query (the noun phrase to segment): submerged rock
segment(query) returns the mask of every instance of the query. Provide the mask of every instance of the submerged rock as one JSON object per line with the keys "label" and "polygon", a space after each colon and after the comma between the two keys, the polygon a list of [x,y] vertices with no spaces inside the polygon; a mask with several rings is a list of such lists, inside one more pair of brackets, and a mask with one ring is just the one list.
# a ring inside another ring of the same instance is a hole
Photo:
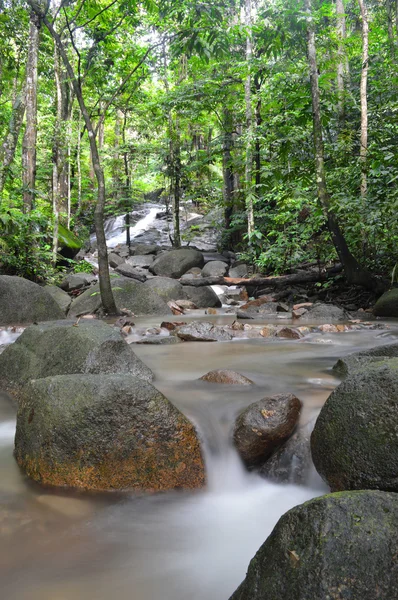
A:
{"label": "submerged rock", "polygon": [[95,320],[85,321],[81,320],[75,327],[74,321],[55,321],[32,326],[26,329],[17,340],[0,355],[0,384],[18,398],[22,387],[30,380],[62,374],[83,373],[129,373],[143,379],[151,381],[153,377],[151,370],[135,355],[130,347],[120,335],[120,331],[100,321]]}
{"label": "submerged rock", "polygon": [[180,488],[184,489],[201,488],[204,483],[204,467],[197,435],[191,423],[157,390],[149,383],[128,374],[101,374],[97,375],[63,375],[31,381],[25,389],[18,411],[15,444],[15,456],[18,463],[31,478],[43,484],[55,486],[67,486],[97,490],[112,490],[159,491]]}
{"label": "submerged rock", "polygon": [[193,267],[197,267],[202,268],[204,264],[203,256],[201,252],[188,248],[182,248],[182,249],[165,252],[156,258],[150,269],[155,275],[177,278],[181,277],[186,272]]}
{"label": "submerged rock", "polygon": [[211,383],[233,385],[253,385],[252,381],[246,377],[232,370],[222,370],[221,369],[217,370],[211,371],[199,378],[201,380],[206,381]]}
{"label": "submerged rock", "polygon": [[374,307],[373,312],[374,316],[387,317],[398,317],[398,287],[396,287],[391,289],[386,292],[379,298]]}
{"label": "submerged rock", "polygon": [[64,319],[65,315],[55,300],[44,288],[33,282],[23,278],[14,276],[0,275],[0,325],[17,324],[29,323],[43,321],[48,321],[54,319]]}
{"label": "submerged rock", "polygon": [[282,394],[271,397],[267,397],[248,406],[237,418],[233,434],[234,444],[244,463],[249,466],[263,463],[271,455],[275,448],[282,444],[292,433],[297,423],[300,414],[301,406],[300,400],[292,394]]}
{"label": "submerged rock", "polygon": [[398,492],[398,359],[388,359],[376,365],[366,365],[364,369],[353,372],[329,397],[319,415],[311,439],[311,446],[313,462],[320,475],[329,485],[333,491],[356,489],[378,489]]}
{"label": "submerged rock", "polygon": [[376,600],[390,600],[398,598],[398,495],[373,491],[359,491],[327,495],[310,501],[294,508],[283,515],[270,535],[250,563],[245,580],[229,600]]}
{"label": "submerged rock", "polygon": [[185,341],[208,341],[212,342],[217,341],[229,341],[233,339],[233,336],[221,327],[208,322],[193,322],[176,329],[176,335]]}

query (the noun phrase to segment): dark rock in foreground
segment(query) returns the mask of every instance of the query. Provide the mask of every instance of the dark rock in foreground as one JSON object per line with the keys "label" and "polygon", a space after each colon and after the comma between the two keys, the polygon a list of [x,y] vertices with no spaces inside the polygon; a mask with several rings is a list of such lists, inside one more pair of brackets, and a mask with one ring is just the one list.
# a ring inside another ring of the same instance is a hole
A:
{"label": "dark rock in foreground", "polygon": [[98,375],[64,375],[31,381],[24,391],[18,410],[15,444],[15,456],[18,463],[31,478],[43,484],[55,486],[67,486],[97,490],[112,490],[159,491],[179,488],[190,489],[202,487],[205,479],[203,462],[199,443],[193,425],[164,396],[149,383],[127,374],[102,374]]}
{"label": "dark rock in foreground", "polygon": [[233,385],[253,385],[253,382],[249,379],[241,374],[231,370],[220,370],[211,371],[201,377],[199,379],[211,383]]}
{"label": "dark rock in foreground", "polygon": [[392,600],[398,599],[398,495],[373,491],[359,491],[334,494],[321,497],[294,508],[282,516],[271,534],[251,561],[246,578],[230,600]]}
{"label": "dark rock in foreground", "polygon": [[46,321],[65,318],[65,314],[51,295],[42,287],[35,283],[20,277],[0,275],[0,325],[32,323],[33,322]]}
{"label": "dark rock in foreground", "polygon": [[76,326],[73,321],[65,320],[45,323],[27,328],[13,344],[8,346],[0,356],[0,384],[18,398],[21,388],[30,380],[56,375],[78,373],[127,373],[146,380],[151,381],[153,377],[151,370],[135,355],[118,330],[100,321],[92,320],[88,321],[82,320]]}
{"label": "dark rock in foreground", "polygon": [[320,475],[329,485],[333,491],[356,489],[378,489],[398,492],[398,359],[386,359],[383,363],[367,365],[365,369],[354,372],[330,395],[319,415],[311,438],[311,446],[313,462]]}
{"label": "dark rock in foreground", "polygon": [[398,317],[398,287],[396,287],[390,290],[389,290],[382,295],[376,303],[373,310],[373,314],[376,316],[385,317]]}
{"label": "dark rock in foreground", "polygon": [[156,275],[174,278],[179,278],[190,269],[194,267],[202,268],[204,264],[203,256],[201,252],[188,248],[184,248],[177,250],[172,250],[164,253],[157,257],[151,266],[150,270]]}
{"label": "dark rock in foreground", "polygon": [[234,445],[245,464],[249,466],[262,463],[272,454],[273,450],[284,442],[292,433],[297,423],[301,408],[301,402],[297,397],[291,394],[282,394],[271,397],[267,397],[248,406],[237,418],[233,434]]}

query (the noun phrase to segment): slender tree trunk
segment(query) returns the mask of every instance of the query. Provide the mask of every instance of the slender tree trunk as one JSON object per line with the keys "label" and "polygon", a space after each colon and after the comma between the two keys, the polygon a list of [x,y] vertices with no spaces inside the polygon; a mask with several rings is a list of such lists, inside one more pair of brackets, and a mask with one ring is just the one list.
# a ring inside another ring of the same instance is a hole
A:
{"label": "slender tree trunk", "polygon": [[[94,221],[98,248],[99,268],[99,280],[101,299],[104,311],[109,314],[116,314],[117,310],[110,282],[107,250],[105,233],[104,228],[104,209],[106,197],[104,173],[102,169],[93,125],[85,103],[80,83],[76,77],[61,39],[55,30],[53,24],[48,20],[46,16],[43,16],[43,21],[57,45],[61,57],[70,80],[82,114],[88,134],[94,171],[97,179],[98,191],[97,201],[94,213]],[[35,10],[39,10],[33,0],[28,0],[31,7]]]}
{"label": "slender tree trunk", "polygon": [[225,226],[226,230],[229,230],[231,223],[231,219],[233,212],[233,206],[234,200],[233,196],[234,188],[234,178],[232,164],[233,133],[232,131],[233,121],[231,112],[228,108],[224,108],[224,119],[223,154],[223,180],[224,184],[223,188],[224,204],[224,210]]}
{"label": "slender tree trunk", "polygon": [[360,89],[361,113],[361,134],[360,151],[361,173],[361,183],[360,188],[362,201],[365,202],[367,194],[367,165],[368,143],[368,120],[367,97],[368,64],[369,60],[369,33],[368,18],[366,0],[358,0],[361,13],[362,23],[362,67]]}
{"label": "slender tree trunk", "polygon": [[30,15],[29,42],[27,63],[26,70],[26,124],[22,147],[22,166],[23,172],[22,176],[23,186],[23,203],[25,212],[29,212],[33,208],[36,173],[36,151],[37,129],[37,88],[38,66],[39,35],[41,23],[40,17],[33,9]]}
{"label": "slender tree trunk", "polygon": [[255,174],[256,196],[259,192],[259,188],[261,184],[261,147],[260,138],[259,134],[262,123],[261,104],[261,96],[260,96],[262,81],[262,76],[259,72],[255,78],[255,87],[257,96],[256,103],[256,109],[255,113],[256,123],[255,146],[254,152]]}
{"label": "slender tree trunk", "polygon": [[246,126],[246,133],[247,137],[246,148],[245,175],[245,188],[246,204],[248,227],[248,237],[250,242],[254,229],[253,187],[252,182],[253,153],[252,149],[253,139],[253,117],[251,91],[251,73],[252,51],[251,26],[252,28],[252,7],[251,0],[245,0],[245,24],[247,29],[246,40],[246,63],[248,71],[245,83]]}
{"label": "slender tree trunk", "polygon": [[348,72],[348,63],[345,50],[346,30],[346,24],[344,2],[343,0],[336,0],[336,9],[337,23],[336,30],[338,41],[338,49],[337,80],[338,102],[338,115],[340,127],[341,129],[343,127],[345,120],[345,104],[344,100],[345,88],[345,82]]}
{"label": "slender tree trunk", "polygon": [[82,187],[81,164],[81,111],[79,108],[78,121],[78,126],[77,149],[77,155],[76,159],[77,163],[78,185],[78,213],[81,209],[82,191]]}
{"label": "slender tree trunk", "polygon": [[305,6],[307,14],[307,39],[308,57],[311,86],[315,159],[315,165],[318,199],[325,213],[330,234],[336,250],[345,271],[346,277],[350,284],[357,284],[369,288],[374,289],[377,283],[359,264],[350,251],[335,216],[330,207],[330,197],[327,188],[324,160],[324,147],[321,117],[320,98],[314,26],[312,16],[312,9],[311,0],[305,0]]}
{"label": "slender tree trunk", "polygon": [[20,132],[24,117],[25,111],[25,92],[20,92],[17,96],[13,103],[8,131],[4,137],[0,149],[0,205],[1,203],[2,195],[8,172],[8,170],[14,159],[15,154]]}

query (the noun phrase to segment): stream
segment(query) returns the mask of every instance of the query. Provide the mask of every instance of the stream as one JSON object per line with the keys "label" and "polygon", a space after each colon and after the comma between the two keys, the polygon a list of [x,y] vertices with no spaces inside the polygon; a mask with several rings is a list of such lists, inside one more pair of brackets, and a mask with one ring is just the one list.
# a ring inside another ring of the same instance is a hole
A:
{"label": "stream", "polygon": [[[0,483],[0,530],[1,534],[0,563],[2,597],[6,600],[168,600],[226,600],[244,578],[249,561],[273,528],[280,516],[290,508],[325,492],[326,488],[315,473],[306,486],[277,485],[245,472],[230,442],[230,431],[236,414],[250,403],[272,393],[294,392],[303,402],[302,425],[313,419],[332,390],[339,383],[330,370],[336,358],[358,349],[396,341],[398,329],[391,323],[388,331],[358,331],[339,334],[319,334],[305,340],[293,341],[245,339],[221,343],[187,343],[169,346],[149,346],[133,344],[134,351],[155,372],[155,385],[196,424],[201,434],[207,470],[208,484],[205,490],[197,492],[175,492],[139,497],[127,493],[92,494],[45,489],[28,481],[19,470],[12,456],[15,425],[15,409],[6,394],[0,395],[0,464],[2,476]],[[256,385],[248,388],[209,384],[196,379],[214,368],[232,368],[252,379]],[[219,323],[229,322],[232,316],[213,317]],[[2,343],[13,342],[16,334],[10,334],[8,341],[3,331]],[[141,318],[141,324],[153,325],[155,319]]]}

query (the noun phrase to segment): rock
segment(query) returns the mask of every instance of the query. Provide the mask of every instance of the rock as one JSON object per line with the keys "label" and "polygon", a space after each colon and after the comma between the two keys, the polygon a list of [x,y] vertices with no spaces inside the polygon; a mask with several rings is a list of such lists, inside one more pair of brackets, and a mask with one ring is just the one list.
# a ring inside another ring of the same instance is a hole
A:
{"label": "rock", "polygon": [[140,271],[136,268],[126,262],[125,262],[116,267],[116,272],[124,276],[138,281],[142,283],[146,281],[147,278],[145,274]]}
{"label": "rock", "polygon": [[204,252],[203,255],[205,264],[206,264],[213,261],[223,262],[228,265],[229,263],[229,257],[227,257],[222,254],[220,254],[216,252]]}
{"label": "rock", "polygon": [[130,254],[135,256],[136,255],[140,256],[141,255],[146,255],[155,254],[158,250],[158,246],[151,244],[144,244],[139,243],[132,246],[130,248]]}
{"label": "rock", "polygon": [[[113,290],[115,301],[119,310],[125,308],[131,311],[136,315],[170,315],[171,311],[164,300],[153,290],[139,282],[132,279],[121,277],[115,277],[111,279],[111,286]],[[68,314],[69,317],[76,317],[82,315],[95,313],[101,310],[101,298],[99,292],[99,286],[98,284],[85,292],[75,300],[72,304]]]}
{"label": "rock", "polygon": [[158,275],[175,278],[179,278],[190,269],[193,267],[197,267],[202,268],[204,263],[202,252],[187,248],[177,250],[173,250],[164,253],[156,258],[151,267],[151,271],[156,275]]}
{"label": "rock", "polygon": [[176,329],[179,326],[185,325],[187,323],[183,322],[171,322],[163,321],[160,326],[160,327],[169,330],[167,331],[172,331]]}
{"label": "rock", "polygon": [[170,308],[173,315],[177,315],[177,316],[185,314],[184,313],[184,309],[179,306],[176,302],[172,301],[168,301],[167,304],[169,308]]}
{"label": "rock", "polygon": [[191,286],[184,286],[184,290],[187,297],[199,308],[217,307],[221,307],[222,303],[217,295],[210,286],[197,287]]}
{"label": "rock", "polygon": [[292,314],[292,318],[294,319],[298,319],[307,313],[307,310],[304,308],[300,308],[298,309],[293,309]]}
{"label": "rock", "polygon": [[256,471],[260,476],[278,483],[287,483],[299,485],[308,485],[312,473],[313,465],[311,457],[310,440],[311,433],[314,426],[314,422],[310,422],[306,426],[298,428],[288,440],[272,454],[270,458]]}
{"label": "rock", "polygon": [[15,456],[18,463],[28,476],[44,485],[67,486],[96,490],[118,490],[153,491],[200,488],[204,483],[204,468],[199,444],[193,425],[164,396],[149,383],[127,374],[75,375],[62,375],[31,381],[26,388],[18,409],[15,445]]}
{"label": "rock", "polygon": [[117,268],[117,267],[125,262],[124,258],[114,252],[110,252],[108,256],[108,260],[109,266],[113,268]]}
{"label": "rock", "polygon": [[303,302],[305,303],[301,303],[293,305],[293,310],[295,311],[303,309],[310,309],[313,305],[313,303],[309,302]]}
{"label": "rock", "polygon": [[322,325],[321,325],[317,328],[322,332],[331,333],[335,333],[339,331],[337,327],[338,326],[336,326],[332,324],[324,324]]}
{"label": "rock", "polygon": [[259,331],[260,336],[267,338],[268,337],[272,337],[276,335],[278,331],[278,327],[274,325],[268,325],[263,328]]}
{"label": "rock", "polygon": [[362,370],[354,371],[329,397],[319,415],[311,439],[312,458],[318,472],[334,491],[354,489],[380,489],[390,491],[398,491],[398,476],[397,472],[398,454],[398,359],[388,359],[374,365],[366,365]]}
{"label": "rock", "polygon": [[126,263],[134,267],[149,268],[152,264],[154,260],[155,256],[148,254],[150,255],[135,255],[131,257],[126,260]]}
{"label": "rock", "polygon": [[97,277],[95,275],[84,273],[71,273],[64,279],[60,285],[60,288],[65,291],[68,292],[75,290],[80,289],[89,285],[97,281]]}
{"label": "rock", "polygon": [[229,600],[376,600],[390,600],[398,598],[398,568],[397,564],[398,546],[398,500],[395,494],[371,491],[360,491],[327,495],[310,501],[294,508],[281,517],[273,531],[252,560],[245,580]]}
{"label": "rock", "polygon": [[234,278],[246,278],[248,275],[248,265],[243,263],[232,267],[229,271],[229,277]]}
{"label": "rock", "polygon": [[221,327],[208,322],[193,322],[181,327],[176,330],[176,335],[185,341],[208,341],[212,342],[217,341],[229,341],[233,339],[233,336]]}
{"label": "rock", "polygon": [[144,287],[153,290],[156,294],[163,298],[166,302],[170,300],[177,300],[181,299],[185,297],[184,287],[179,282],[174,279],[166,277],[153,277],[145,282]]}
{"label": "rock", "polygon": [[201,272],[203,277],[223,277],[227,274],[228,270],[228,266],[225,262],[217,261],[211,261],[206,263]]}
{"label": "rock", "polygon": [[299,330],[289,327],[283,327],[283,328],[276,332],[276,337],[290,339],[301,339],[303,336]]}
{"label": "rock", "polygon": [[338,307],[333,305],[323,304],[314,304],[305,314],[301,316],[300,321],[308,321],[327,320],[328,322],[333,321],[343,321],[348,319],[347,313],[342,309]]}
{"label": "rock", "polygon": [[14,276],[0,275],[0,325],[28,323],[66,318],[58,304],[46,289],[33,282],[23,278]]}
{"label": "rock", "polygon": [[183,310],[189,309],[187,310],[193,310],[198,309],[198,306],[191,300],[183,299],[179,299],[175,302],[177,306]]}
{"label": "rock", "polygon": [[244,324],[239,322],[239,321],[234,320],[230,327],[230,328],[235,331],[240,331],[244,330]]}
{"label": "rock", "polygon": [[277,313],[277,304],[274,302],[269,302],[267,297],[262,297],[255,300],[250,301],[240,307],[238,311],[238,317],[245,319],[259,319],[265,316],[275,314]]}
{"label": "rock", "polygon": [[376,363],[386,358],[398,358],[398,343],[379,346],[351,354],[338,360],[336,364],[333,366],[333,370],[341,377],[345,377],[350,374],[365,367],[367,364]]}
{"label": "rock", "polygon": [[202,274],[202,269],[198,267],[193,267],[187,271],[184,275],[185,276],[191,275],[195,278],[200,277]]}
{"label": "rock", "polygon": [[0,355],[0,382],[4,389],[10,390],[17,398],[21,389],[29,380],[64,374],[85,373],[128,373],[151,382],[153,375],[151,370],[136,356],[120,334],[119,330],[97,320],[81,320],[76,327],[73,321],[55,321],[31,326],[24,331],[19,338]]}
{"label": "rock", "polygon": [[67,293],[57,286],[53,285],[48,285],[44,288],[47,293],[49,293],[56,302],[65,316],[68,311],[72,301],[71,297]]}
{"label": "rock", "polygon": [[211,371],[199,378],[204,381],[211,383],[219,384],[236,385],[253,385],[252,381],[246,377],[232,370],[222,370],[220,369]]}
{"label": "rock", "polygon": [[374,307],[373,312],[374,316],[385,317],[398,317],[398,287],[396,287],[391,289],[386,292],[379,298]]}
{"label": "rock", "polygon": [[178,337],[174,336],[148,336],[141,339],[136,342],[137,344],[152,345],[171,345],[182,342]]}
{"label": "rock", "polygon": [[246,465],[250,466],[262,463],[271,455],[275,448],[287,440],[292,433],[297,423],[301,408],[301,402],[297,397],[291,394],[281,394],[271,397],[267,397],[248,406],[237,418],[233,434],[233,440],[239,454]]}

